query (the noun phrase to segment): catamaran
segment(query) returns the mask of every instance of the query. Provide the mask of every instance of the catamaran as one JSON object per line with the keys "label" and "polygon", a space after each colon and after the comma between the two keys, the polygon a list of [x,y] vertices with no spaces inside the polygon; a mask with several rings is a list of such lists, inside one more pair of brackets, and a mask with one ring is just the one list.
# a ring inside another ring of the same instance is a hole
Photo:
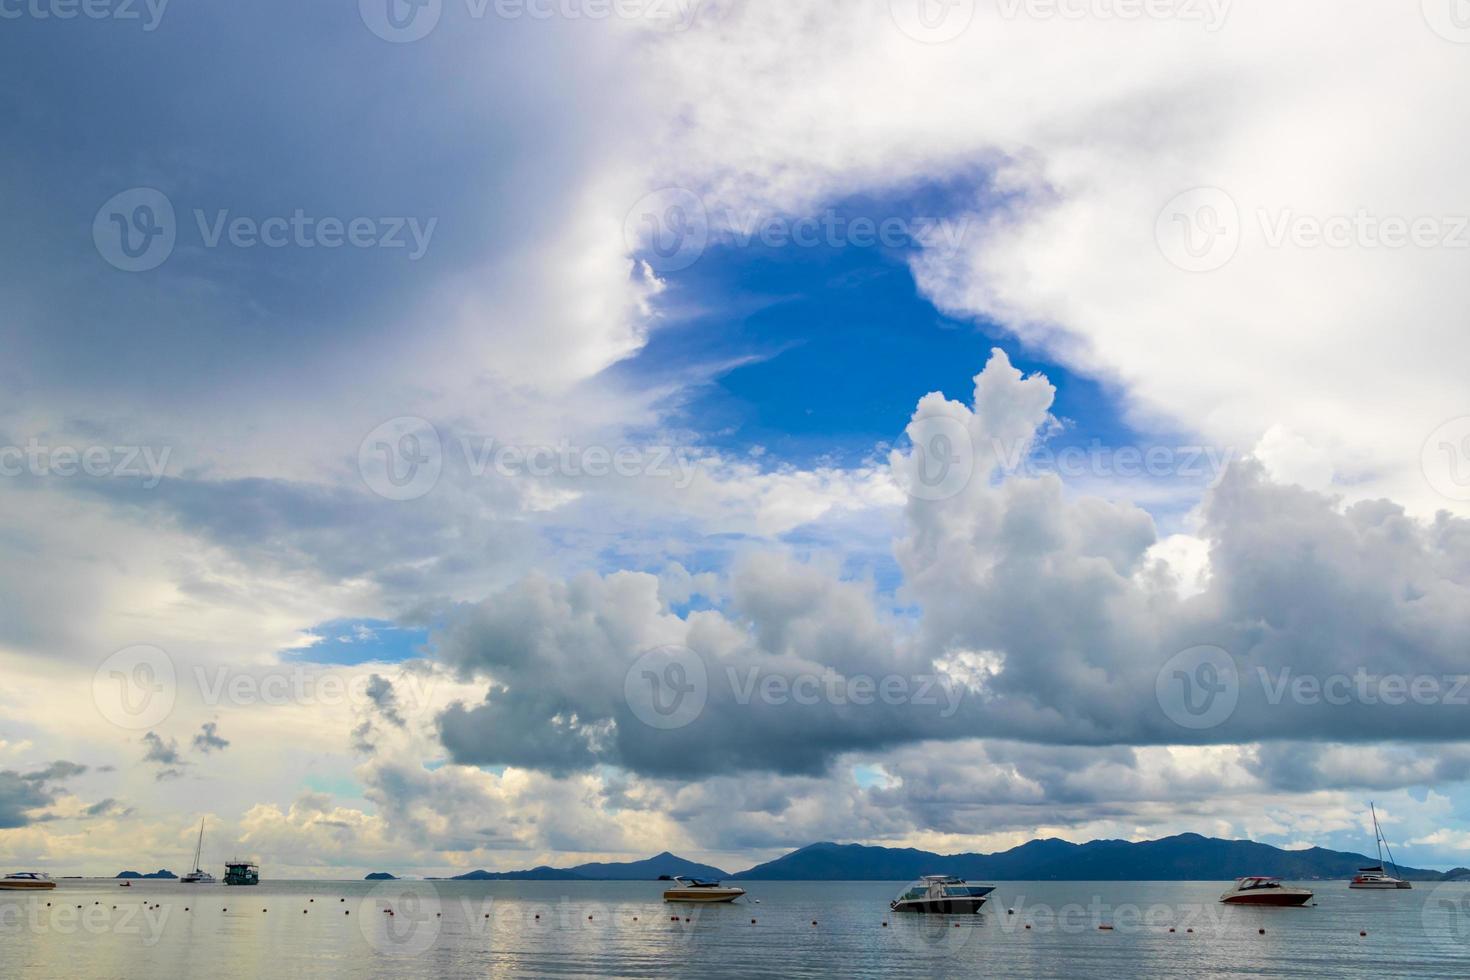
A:
{"label": "catamaran", "polygon": [[[1370,801],[1370,811],[1374,828],[1376,845],[1378,853],[1378,865],[1371,867],[1360,868],[1358,874],[1350,881],[1349,888],[1356,889],[1375,889],[1392,890],[1413,888],[1411,883],[1396,876],[1398,870],[1393,861],[1392,855],[1377,819],[1374,804]],[[1388,874],[1383,867],[1384,850],[1388,850],[1389,864],[1394,868],[1395,874]]]}
{"label": "catamaran", "polygon": [[214,883],[216,879],[209,873],[203,870],[200,865],[202,848],[202,840],[204,829],[204,820],[202,817],[198,840],[193,860],[193,870],[187,873],[180,878],[181,883]]}

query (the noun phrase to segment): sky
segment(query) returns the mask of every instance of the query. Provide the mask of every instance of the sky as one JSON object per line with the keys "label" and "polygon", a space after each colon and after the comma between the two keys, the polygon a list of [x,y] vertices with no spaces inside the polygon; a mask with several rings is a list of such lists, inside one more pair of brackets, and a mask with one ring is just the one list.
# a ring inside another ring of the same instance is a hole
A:
{"label": "sky", "polygon": [[1150,839],[1181,832],[1372,852],[1370,799],[1402,864],[1470,866],[1470,331],[1470,213],[1464,197],[1470,33],[1451,0],[1395,5],[999,0],[474,0],[0,5],[0,82],[7,92],[0,166],[0,866],[66,875],[184,867],[202,819],[207,861],[248,853],[274,877],[446,874],[679,854],[736,871],[817,840],[990,852],[1040,837]]}

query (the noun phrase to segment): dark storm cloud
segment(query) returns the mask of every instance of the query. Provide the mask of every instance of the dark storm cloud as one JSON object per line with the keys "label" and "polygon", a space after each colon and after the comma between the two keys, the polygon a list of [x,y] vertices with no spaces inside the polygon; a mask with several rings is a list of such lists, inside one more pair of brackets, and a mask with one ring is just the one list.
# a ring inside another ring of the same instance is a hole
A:
{"label": "dark storm cloud", "polygon": [[0,770],[0,829],[14,829],[47,819],[36,812],[52,804],[55,799],[55,784],[85,773],[88,767],[65,761],[57,761],[40,770],[24,773],[13,770]]}

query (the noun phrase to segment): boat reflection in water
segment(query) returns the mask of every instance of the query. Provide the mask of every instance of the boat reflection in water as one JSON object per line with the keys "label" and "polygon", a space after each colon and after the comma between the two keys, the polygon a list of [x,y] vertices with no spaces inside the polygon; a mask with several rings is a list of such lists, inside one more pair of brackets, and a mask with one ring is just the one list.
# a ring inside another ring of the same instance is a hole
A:
{"label": "boat reflection in water", "polygon": [[971,885],[961,879],[946,875],[929,875],[912,885],[890,903],[890,910],[897,912],[904,911],[949,914],[965,914],[978,912],[995,887],[988,885]]}

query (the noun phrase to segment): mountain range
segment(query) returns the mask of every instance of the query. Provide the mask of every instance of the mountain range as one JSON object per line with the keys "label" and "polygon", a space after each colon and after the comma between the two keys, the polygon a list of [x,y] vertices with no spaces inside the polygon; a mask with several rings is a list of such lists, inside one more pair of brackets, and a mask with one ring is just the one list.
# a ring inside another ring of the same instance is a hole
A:
{"label": "mountain range", "polygon": [[[664,874],[727,880],[835,880],[908,881],[926,874],[945,873],[972,880],[1228,880],[1245,875],[1270,875],[1296,880],[1349,878],[1361,868],[1375,865],[1377,860],[1361,854],[1318,848],[1289,850],[1251,841],[1210,838],[1195,834],[1182,834],[1153,841],[1096,840],[1081,845],[1058,839],[1034,840],[1003,852],[943,855],[923,850],[825,842],[808,845],[776,859],[735,874],[665,852],[645,860],[622,863],[590,863],[562,869],[543,866],[524,871],[490,872],[481,870],[455,876],[453,880],[653,880]],[[1470,870],[1459,868],[1449,872],[1399,867],[1400,877],[1417,881],[1470,880]]]}
{"label": "mountain range", "polygon": [[692,877],[723,879],[731,877],[721,869],[687,860],[665,851],[651,858],[639,861],[618,863],[587,863],[567,869],[558,869],[542,866],[525,871],[491,872],[480,870],[454,876],[451,880],[655,880],[662,875],[680,875]]}

